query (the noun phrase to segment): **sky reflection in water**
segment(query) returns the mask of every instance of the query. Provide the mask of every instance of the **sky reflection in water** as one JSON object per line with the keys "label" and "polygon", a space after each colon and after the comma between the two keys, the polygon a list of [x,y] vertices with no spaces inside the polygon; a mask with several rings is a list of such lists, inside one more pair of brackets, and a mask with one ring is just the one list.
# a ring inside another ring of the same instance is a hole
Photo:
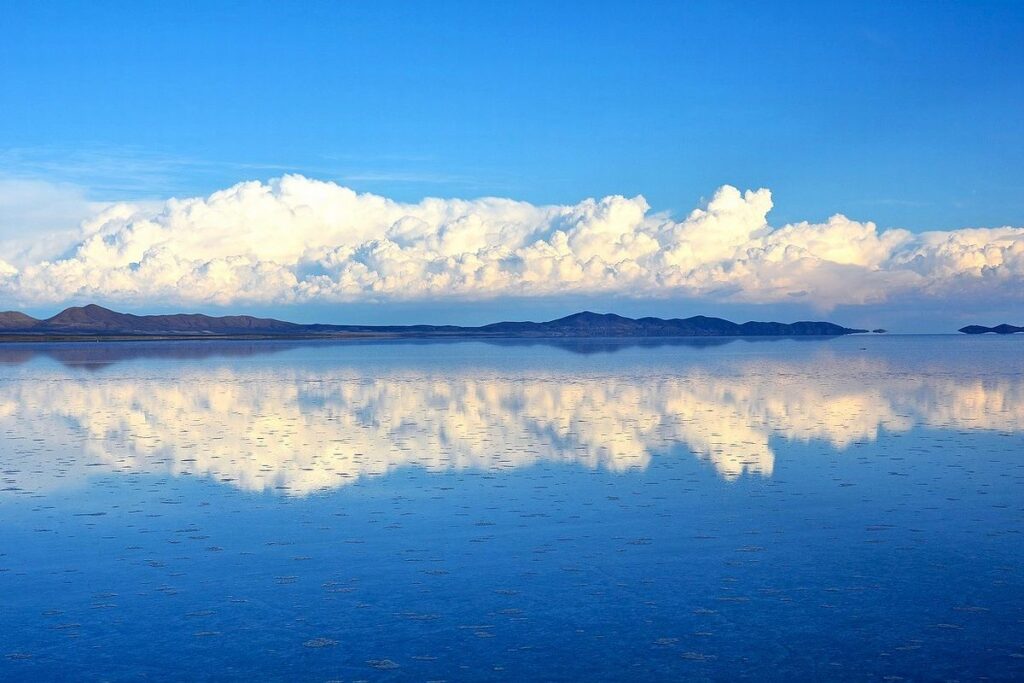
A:
{"label": "sky reflection in water", "polygon": [[[276,343],[11,345],[0,348],[0,512],[3,524],[0,586],[15,604],[0,619],[8,649],[0,673],[48,678],[64,667],[87,677],[252,675],[315,680],[404,676],[435,678],[542,677],[798,676],[965,675],[1024,673],[1021,559],[1024,404],[1024,340],[935,337],[644,345],[614,344],[282,344]],[[129,656],[108,638],[117,635],[139,652]]]}

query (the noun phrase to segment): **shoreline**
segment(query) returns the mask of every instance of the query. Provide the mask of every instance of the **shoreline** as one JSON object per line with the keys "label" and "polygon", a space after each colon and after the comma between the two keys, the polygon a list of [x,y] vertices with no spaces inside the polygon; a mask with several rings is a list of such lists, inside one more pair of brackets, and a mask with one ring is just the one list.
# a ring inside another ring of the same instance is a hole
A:
{"label": "shoreline", "polygon": [[263,334],[245,335],[239,334],[217,335],[213,334],[197,335],[184,334],[180,335],[116,334],[106,335],[84,334],[70,334],[62,335],[44,334],[36,335],[14,334],[7,335],[0,333],[0,344],[11,343],[85,343],[181,341],[342,341],[415,339],[420,340],[629,340],[720,339],[831,339],[855,336],[882,336],[869,333],[857,333],[826,335],[795,334],[747,335],[608,335],[504,334],[428,333],[348,332],[329,334],[289,334],[273,335]]}

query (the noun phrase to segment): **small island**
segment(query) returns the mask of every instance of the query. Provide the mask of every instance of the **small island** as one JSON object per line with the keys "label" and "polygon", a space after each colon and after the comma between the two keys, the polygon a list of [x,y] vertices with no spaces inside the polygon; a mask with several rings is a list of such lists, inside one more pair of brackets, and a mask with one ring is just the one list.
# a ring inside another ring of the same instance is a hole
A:
{"label": "small island", "polygon": [[989,327],[978,325],[970,325],[959,329],[959,332],[966,334],[974,335],[992,333],[1004,335],[1014,334],[1020,332],[1024,332],[1024,327],[1015,326],[1007,324],[1001,324],[993,327]]}
{"label": "small island", "polygon": [[116,312],[94,304],[69,308],[48,319],[37,319],[20,312],[0,312],[0,341],[111,339],[338,338],[450,337],[538,338],[553,337],[594,338],[603,337],[716,337],[805,336],[836,336],[867,332],[824,321],[802,321],[791,323],[749,321],[741,324],[719,318],[703,316],[667,319],[648,317],[635,319],[613,314],[602,314],[585,311],[547,322],[501,322],[475,327],[430,324],[395,326],[301,324],[242,315],[216,317],[200,314],[138,315]]}

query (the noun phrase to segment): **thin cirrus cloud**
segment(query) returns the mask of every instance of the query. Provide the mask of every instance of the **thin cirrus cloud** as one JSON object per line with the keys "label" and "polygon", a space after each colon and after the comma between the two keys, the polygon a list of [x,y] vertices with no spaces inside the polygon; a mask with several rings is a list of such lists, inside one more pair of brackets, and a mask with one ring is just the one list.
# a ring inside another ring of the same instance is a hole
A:
{"label": "thin cirrus cloud", "polygon": [[87,298],[138,303],[155,301],[211,304],[393,301],[608,294],[635,297],[692,297],[751,303],[798,302],[824,310],[840,305],[874,304],[906,298],[1024,296],[1024,227],[1004,227],[916,233],[900,229],[879,230],[875,224],[836,215],[823,223],[802,222],[773,227],[767,222],[773,201],[769,189],[741,191],[726,184],[707,203],[680,220],[650,210],[643,197],[610,196],[569,205],[540,206],[509,199],[427,199],[411,205],[296,174],[265,182],[244,182],[206,197],[107,205],[82,222],[79,230],[41,257],[8,241],[0,245],[0,293],[31,305]]}

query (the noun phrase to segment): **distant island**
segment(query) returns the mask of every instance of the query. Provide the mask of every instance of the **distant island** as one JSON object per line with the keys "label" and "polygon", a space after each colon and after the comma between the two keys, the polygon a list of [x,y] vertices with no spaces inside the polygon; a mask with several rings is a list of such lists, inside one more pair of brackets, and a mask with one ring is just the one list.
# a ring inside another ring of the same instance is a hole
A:
{"label": "distant island", "polygon": [[974,335],[980,334],[993,333],[1002,335],[1013,334],[1020,332],[1024,332],[1024,327],[1020,327],[1007,324],[1002,324],[992,327],[988,327],[977,325],[970,325],[959,329],[959,332]]}
{"label": "distant island", "polygon": [[668,319],[649,317],[634,319],[613,314],[583,312],[546,322],[500,322],[477,327],[434,325],[381,326],[359,325],[301,324],[242,315],[217,317],[200,314],[139,315],[121,313],[93,304],[69,308],[50,318],[40,320],[19,312],[0,312],[0,340],[65,339],[98,338],[110,339],[155,338],[301,338],[390,337],[495,337],[510,338],[573,337],[686,337],[835,336],[867,332],[827,322],[805,321],[789,323],[751,321],[740,324],[719,318],[702,316]]}

